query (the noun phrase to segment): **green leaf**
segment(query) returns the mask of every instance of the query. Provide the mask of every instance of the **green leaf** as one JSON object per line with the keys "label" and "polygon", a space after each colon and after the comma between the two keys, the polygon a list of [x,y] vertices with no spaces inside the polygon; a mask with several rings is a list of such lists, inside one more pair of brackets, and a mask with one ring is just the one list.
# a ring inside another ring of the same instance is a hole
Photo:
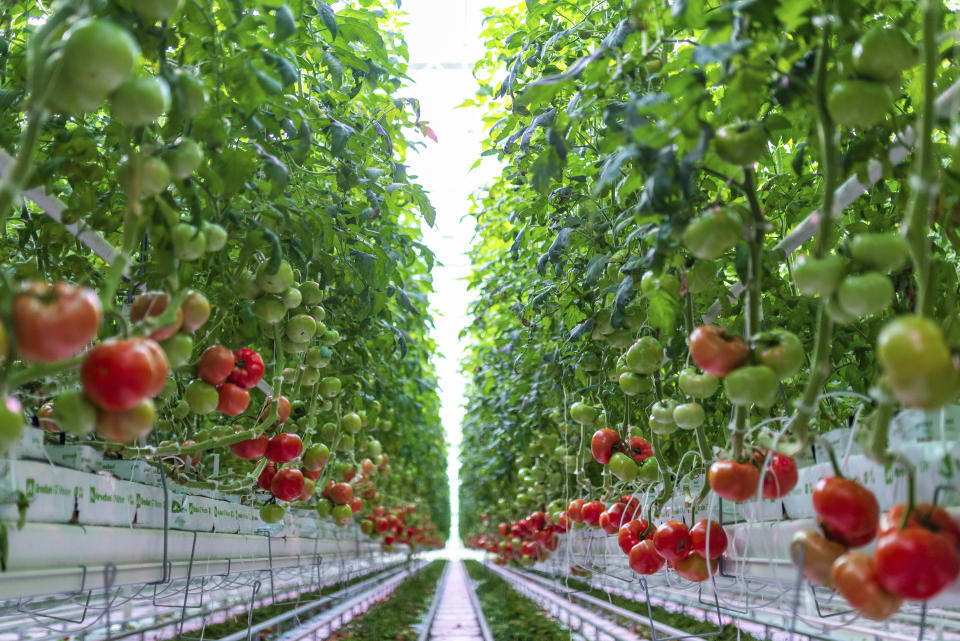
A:
{"label": "green leaf", "polygon": [[544,150],[531,167],[531,177],[530,182],[532,188],[544,195],[550,191],[551,181],[560,177],[563,166],[563,164],[554,148],[551,147]]}
{"label": "green leaf", "polygon": [[274,34],[274,38],[275,42],[282,42],[297,32],[297,28],[295,18],[292,11],[286,3],[275,11],[275,16],[276,28]]}
{"label": "green leaf", "polygon": [[341,156],[346,148],[351,138],[355,135],[356,131],[354,128],[344,123],[334,120],[330,126],[330,131],[332,143],[332,149],[336,155]]}
{"label": "green leaf", "polygon": [[339,89],[342,85],[344,70],[343,65],[338,57],[329,51],[324,51],[321,60],[329,72],[334,82],[334,87]]}
{"label": "green leaf", "polygon": [[325,26],[330,32],[334,39],[336,38],[338,33],[338,26],[334,10],[327,3],[322,0],[317,0],[317,8],[321,19]]}

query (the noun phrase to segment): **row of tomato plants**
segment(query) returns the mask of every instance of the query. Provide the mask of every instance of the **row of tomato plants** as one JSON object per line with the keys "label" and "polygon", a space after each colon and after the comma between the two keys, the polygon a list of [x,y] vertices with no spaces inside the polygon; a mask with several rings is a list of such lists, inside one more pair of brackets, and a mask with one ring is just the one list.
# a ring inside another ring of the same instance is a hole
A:
{"label": "row of tomato plants", "polygon": [[[105,456],[160,461],[181,484],[240,494],[269,522],[280,521],[289,505],[311,508],[343,525],[362,510],[364,531],[409,544],[440,545],[449,523],[448,492],[427,308],[434,255],[421,243],[420,220],[433,224],[434,213],[422,189],[407,179],[403,160],[419,123],[418,102],[401,94],[406,52],[394,9],[382,2],[272,2],[260,8],[229,0],[69,0],[52,5],[20,0],[0,7],[1,146],[10,153],[0,178],[2,282],[0,286],[0,382],[4,399],[0,436],[5,451],[20,438],[26,413],[73,443],[99,448]],[[35,188],[62,202],[62,211],[43,212],[25,192]]]}
{"label": "row of tomato plants", "polygon": [[[659,571],[666,563],[691,581],[710,576],[712,553],[697,552],[692,533],[723,529],[669,519],[663,509],[673,502],[695,514],[711,493],[730,502],[783,497],[797,484],[797,461],[823,433],[851,425],[866,456],[914,475],[913,464],[888,444],[892,418],[900,408],[934,411],[953,403],[960,391],[955,215],[957,131],[953,113],[940,114],[937,97],[959,77],[951,52],[956,17],[938,0],[781,5],[627,0],[596,5],[588,2],[533,2],[489,16],[486,34],[491,49],[475,70],[483,85],[475,103],[489,109],[487,150],[505,160],[503,175],[475,199],[479,238],[471,283],[478,296],[468,333],[475,340],[466,364],[472,377],[464,426],[462,534],[475,544],[529,563],[557,546],[554,536],[580,521],[626,533],[626,552],[638,573]],[[957,528],[944,512],[910,489],[882,520],[874,495],[835,467],[814,487],[813,504],[823,529],[803,533],[808,580],[834,586],[865,616],[884,619],[899,609],[902,599],[925,601],[957,579]],[[871,158],[887,159],[891,145],[906,139],[913,149],[904,167],[885,162],[878,182],[868,176]],[[876,538],[875,554],[853,550]],[[689,491],[691,478],[705,478],[702,491]]]}

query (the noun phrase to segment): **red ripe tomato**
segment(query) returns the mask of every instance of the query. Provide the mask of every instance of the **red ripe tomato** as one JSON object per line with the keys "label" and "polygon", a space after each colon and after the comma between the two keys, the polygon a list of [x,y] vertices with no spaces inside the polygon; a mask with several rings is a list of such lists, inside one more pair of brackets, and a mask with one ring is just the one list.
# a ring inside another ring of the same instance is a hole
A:
{"label": "red ripe tomato", "polygon": [[[798,469],[795,460],[790,456],[775,452],[772,456],[766,471],[763,481],[762,496],[767,499],[777,499],[787,495],[795,488],[798,482]],[[762,466],[767,455],[758,453],[757,458],[757,464]]]}
{"label": "red ripe tomato", "polygon": [[604,428],[596,431],[593,435],[591,441],[591,451],[594,459],[603,465],[609,464],[613,448],[620,440],[619,434],[614,430],[608,428]]}
{"label": "red ripe tomato", "polygon": [[197,365],[197,372],[199,377],[206,382],[212,385],[220,385],[225,382],[233,369],[235,360],[232,351],[225,347],[220,345],[216,345],[208,348],[202,353]]}
{"label": "red ripe tomato", "polygon": [[231,383],[225,383],[218,388],[219,400],[217,410],[226,415],[231,416],[236,416],[241,414],[246,410],[249,405],[250,399],[249,393],[246,389]]}
{"label": "red ripe tomato", "polygon": [[579,523],[583,523],[584,519],[582,513],[582,508],[587,502],[583,499],[574,499],[569,505],[567,511],[568,518],[573,521]]}
{"label": "red ripe tomato", "polygon": [[690,532],[691,541],[694,553],[707,559],[709,547],[709,559],[717,559],[726,551],[728,544],[727,536],[723,527],[715,521],[704,519],[694,525]]}
{"label": "red ripe tomato", "polygon": [[556,531],[562,533],[567,532],[571,527],[570,523],[570,519],[567,512],[563,511],[558,517],[557,520]]}
{"label": "red ripe tomato", "polygon": [[276,473],[276,469],[274,464],[268,462],[262,471],[258,478],[258,486],[262,489],[269,491],[271,490],[271,483]]}
{"label": "red ripe tomato", "polygon": [[231,383],[235,384],[245,389],[250,389],[256,386],[262,378],[265,370],[263,359],[256,351],[250,348],[241,348],[233,352],[235,363],[231,372],[227,380]]}
{"label": "red ripe tomato", "polygon": [[362,510],[363,505],[362,498],[354,496],[347,503],[351,509],[354,514]]}
{"label": "red ripe tomato", "polygon": [[[171,299],[170,295],[164,292],[146,292],[137,296],[133,301],[129,312],[131,322],[136,323],[147,317],[158,317],[167,309]],[[176,312],[176,317],[174,323],[155,330],[150,334],[150,338],[159,342],[171,338],[181,327],[183,320],[183,311],[179,307]]]}
{"label": "red ripe tomato", "polygon": [[760,480],[760,472],[752,463],[740,463],[730,460],[717,460],[711,464],[708,474],[708,480],[712,490],[723,499],[738,502],[745,501],[755,496]]}
{"label": "red ripe tomato", "polygon": [[618,536],[618,544],[624,554],[628,555],[635,545],[646,538],[649,529],[649,525],[646,519],[636,519],[626,523],[619,529]]}
{"label": "red ripe tomato", "polygon": [[653,543],[658,554],[668,561],[677,561],[688,557],[693,551],[690,533],[686,525],[677,521],[667,521],[659,526],[653,536]]}
{"label": "red ripe tomato", "polygon": [[322,469],[320,470],[312,470],[301,468],[301,471],[306,478],[308,478],[314,482],[318,480],[322,473]]}
{"label": "red ripe tomato", "polygon": [[329,499],[334,503],[338,505],[348,504],[353,497],[353,490],[352,486],[344,482],[334,483],[329,490]]}
{"label": "red ripe tomato", "polygon": [[249,460],[257,459],[265,454],[270,439],[264,434],[254,438],[238,442],[230,445],[231,452],[239,458]]}
{"label": "red ripe tomato", "polygon": [[299,469],[287,467],[277,471],[271,482],[270,488],[275,497],[279,500],[284,501],[292,501],[301,496],[304,490],[304,478]]}
{"label": "red ripe tomato", "polygon": [[163,388],[169,370],[165,354],[160,346],[151,339],[134,338],[130,339],[110,339],[92,348],[85,357],[81,369],[81,377],[84,391],[88,398],[103,410],[121,412],[132,409],[144,400],[156,396]]}
{"label": "red ripe tomato", "polygon": [[602,501],[590,501],[592,502],[585,503],[581,509],[581,513],[584,523],[592,527],[599,527],[599,518],[605,507]]}
{"label": "red ripe tomato", "polygon": [[98,434],[106,440],[118,443],[130,443],[142,438],[149,434],[155,423],[156,414],[153,402],[148,399],[144,399],[131,409],[124,411],[98,411],[95,427]]}
{"label": "red ripe tomato", "polygon": [[349,466],[343,469],[342,473],[342,477],[345,482],[351,482],[356,476],[357,471],[355,467]]}
{"label": "red ripe tomato", "polygon": [[610,515],[609,511],[603,511],[600,515],[598,521],[598,526],[608,534],[617,534],[619,530],[619,519],[615,519]]}
{"label": "red ripe tomato", "polygon": [[[289,417],[291,412],[291,405],[288,399],[284,396],[280,394],[277,411],[277,423],[282,425]],[[261,413],[258,420],[262,422],[268,418],[272,410],[272,399],[268,399],[267,405]]]}
{"label": "red ripe tomato", "polygon": [[704,325],[696,328],[691,332],[688,343],[691,358],[700,369],[715,376],[724,377],[746,361],[749,356],[749,350],[746,342],[742,337],[732,334],[720,327],[713,325]]}
{"label": "red ripe tomato", "polygon": [[634,496],[625,495],[621,497],[621,501],[624,505],[623,511],[625,520],[636,519],[640,512],[641,506],[638,498]]}
{"label": "red ripe tomato", "polygon": [[889,593],[880,585],[873,557],[859,552],[850,552],[839,557],[833,564],[831,574],[831,585],[855,609],[868,619],[883,620],[888,618],[899,610],[902,604],[901,599]]}
{"label": "red ripe tomato", "polygon": [[936,596],[955,581],[960,573],[960,556],[957,552],[956,541],[951,534],[939,533],[920,527],[909,527],[886,534],[878,540],[874,558],[877,579],[884,589],[897,597],[924,601]]}
{"label": "red ripe tomato", "polygon": [[[960,529],[944,508],[927,503],[917,503],[911,512],[905,528],[919,527],[954,538],[955,545],[960,545]],[[906,507],[904,503],[890,509],[880,517],[877,534],[878,539],[900,529]]]}
{"label": "red ripe tomato", "polygon": [[373,473],[374,469],[374,465],[371,459],[366,458],[361,461],[361,476],[366,477]]}
{"label": "red ripe tomato", "polygon": [[860,547],[872,541],[876,534],[879,523],[879,505],[873,494],[858,482],[840,477],[830,477],[819,480],[815,485],[812,497],[813,506],[818,518],[828,537],[849,547]]}
{"label": "red ripe tomato", "polygon": [[628,557],[630,566],[633,571],[642,575],[652,575],[661,569],[664,565],[666,561],[656,550],[652,539],[645,539],[636,544],[630,551]]}
{"label": "red ripe tomato", "polygon": [[672,567],[677,574],[682,578],[695,583],[706,581],[711,575],[716,573],[718,562],[716,559],[711,560],[709,568],[705,558],[696,554],[693,554],[683,559],[672,562]]}
{"label": "red ripe tomato", "polygon": [[635,436],[630,438],[630,446],[631,454],[636,463],[640,464],[642,463],[653,455],[653,449],[651,444],[644,438]]}
{"label": "red ripe tomato", "polygon": [[291,462],[301,455],[303,447],[302,440],[296,434],[280,433],[270,439],[266,449],[265,455],[269,461],[280,463]]}
{"label": "red ripe tomato", "polygon": [[546,539],[543,543],[543,545],[548,551],[553,552],[557,550],[559,545],[559,538],[556,533],[551,533]]}
{"label": "red ripe tomato", "polygon": [[19,293],[12,300],[11,317],[16,351],[22,360],[41,363],[54,362],[70,358],[80,353],[97,335],[101,319],[101,306],[99,298],[93,290],[61,281],[54,285],[44,282],[32,282],[24,285]]}
{"label": "red ripe tomato", "polygon": [[498,526],[498,532],[500,536],[504,537],[508,535],[509,531],[509,524],[505,522],[501,522]]}

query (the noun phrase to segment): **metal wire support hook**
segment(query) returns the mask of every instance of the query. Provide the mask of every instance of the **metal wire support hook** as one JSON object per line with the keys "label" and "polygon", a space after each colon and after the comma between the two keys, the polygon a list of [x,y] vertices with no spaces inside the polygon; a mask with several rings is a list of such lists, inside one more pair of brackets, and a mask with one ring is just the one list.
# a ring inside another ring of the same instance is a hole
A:
{"label": "metal wire support hook", "polygon": [[[79,624],[85,621],[88,611],[93,589],[86,590],[86,596],[83,609],[78,620],[65,617],[60,617],[33,611],[26,607],[32,602],[29,598],[25,603],[22,599],[18,599],[16,611],[22,613],[27,614],[35,619],[40,618],[48,619],[65,623],[70,623]],[[83,593],[86,585],[87,575],[87,569],[86,565],[81,565],[81,587],[75,592],[65,594],[69,598],[72,593],[78,595]]]}
{"label": "metal wire support hook", "polygon": [[259,580],[255,580],[253,584],[249,611],[248,609],[247,626],[247,637],[246,641],[252,641],[252,621],[254,608],[255,598],[261,587],[261,583]]}
{"label": "metal wire support hook", "polygon": [[104,567],[104,615],[106,634],[105,641],[109,641],[112,637],[111,630],[111,623],[110,614],[114,599],[110,597],[110,591],[116,579],[117,571],[116,565],[112,562],[108,562]]}

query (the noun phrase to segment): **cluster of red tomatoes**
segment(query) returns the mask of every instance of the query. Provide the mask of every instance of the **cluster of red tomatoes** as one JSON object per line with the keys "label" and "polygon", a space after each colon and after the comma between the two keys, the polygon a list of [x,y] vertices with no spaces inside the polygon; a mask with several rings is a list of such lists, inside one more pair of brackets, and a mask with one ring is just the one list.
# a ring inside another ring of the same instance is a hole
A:
{"label": "cluster of red tomatoes", "polygon": [[639,472],[637,467],[653,455],[652,445],[643,437],[631,436],[627,442],[621,442],[620,434],[615,430],[608,428],[603,428],[596,431],[591,438],[591,452],[593,457],[598,463],[609,466],[612,473],[622,480],[630,481],[637,477]]}
{"label": "cluster of red tomatoes", "polygon": [[430,517],[417,515],[417,507],[414,503],[391,510],[383,507],[374,508],[360,523],[361,531],[372,537],[383,536],[382,545],[384,551],[391,552],[395,543],[411,545],[418,545],[435,548],[442,547],[442,542],[435,536],[436,526],[430,522]]}
{"label": "cluster of red tomatoes", "polygon": [[[203,352],[197,364],[197,373],[202,382],[193,381],[190,386],[190,400],[207,396],[212,399],[216,398],[216,410],[228,416],[236,416],[242,414],[250,404],[249,390],[256,386],[263,377],[265,369],[262,357],[253,349],[243,348],[233,351],[223,346],[217,345],[208,348]],[[289,401],[283,407],[282,400],[277,412],[286,412],[285,421],[290,411]]]}
{"label": "cluster of red tomatoes", "polygon": [[[896,505],[881,516],[876,498],[869,490],[853,480],[836,476],[822,479],[816,484],[812,498],[820,530],[802,530],[793,537],[792,558],[812,585],[833,587],[852,607],[869,619],[884,620],[898,611],[904,600],[926,601],[934,597],[955,581],[960,573],[960,529],[944,508],[926,503]],[[853,550],[870,544],[876,539],[874,554]]]}
{"label": "cluster of red tomatoes", "polygon": [[[494,562],[504,566],[513,560],[528,566],[546,560],[551,552],[556,551],[559,545],[559,534],[565,533],[571,526],[564,513],[556,523],[544,511],[537,511],[518,521],[500,523],[497,529],[499,537],[480,535],[469,539],[466,543],[467,547],[483,550],[496,555]],[[482,520],[486,521],[488,516],[482,515]]]}
{"label": "cluster of red tomatoes", "polygon": [[[798,467],[793,457],[780,453],[757,450],[751,459],[745,462],[723,459],[712,462],[708,472],[708,481],[712,490],[723,499],[735,502],[742,502],[755,498],[759,489],[762,497],[766,499],[778,499],[784,497],[796,487],[799,478]],[[760,482],[762,469],[766,461],[766,467],[761,488]]]}

